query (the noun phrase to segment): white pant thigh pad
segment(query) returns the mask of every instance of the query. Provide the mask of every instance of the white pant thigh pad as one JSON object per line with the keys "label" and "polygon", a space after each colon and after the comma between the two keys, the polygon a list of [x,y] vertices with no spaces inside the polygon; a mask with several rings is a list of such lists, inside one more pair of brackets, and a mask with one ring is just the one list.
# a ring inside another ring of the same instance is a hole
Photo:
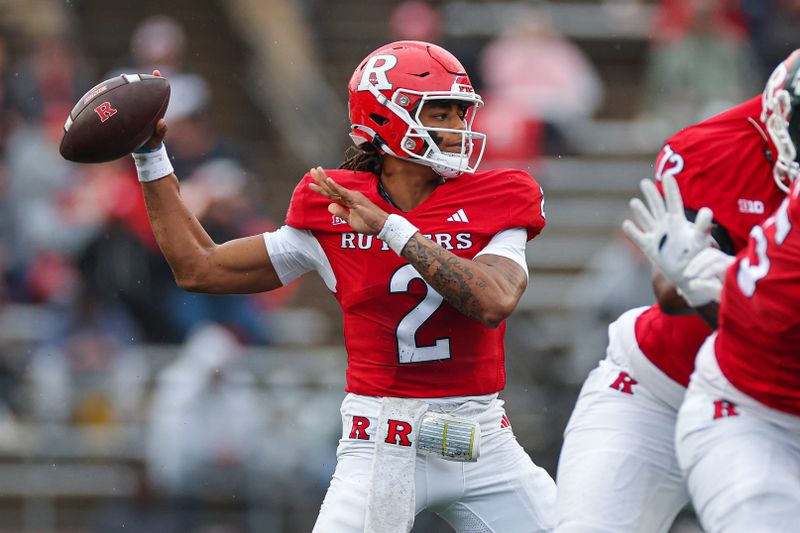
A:
{"label": "white pant thigh pad", "polygon": [[711,533],[783,533],[796,532],[800,523],[800,418],[777,412],[745,398],[730,385],[716,366],[713,357],[713,343],[707,343],[700,352],[698,366],[679,414],[676,431],[677,453],[695,507],[705,530]]}
{"label": "white pant thigh pad", "polygon": [[566,430],[558,467],[558,524],[556,531],[560,533],[575,532],[653,533],[666,532],[677,514],[689,499],[675,456],[674,439],[675,411],[652,394],[625,368],[604,359],[590,375],[584,385]]}

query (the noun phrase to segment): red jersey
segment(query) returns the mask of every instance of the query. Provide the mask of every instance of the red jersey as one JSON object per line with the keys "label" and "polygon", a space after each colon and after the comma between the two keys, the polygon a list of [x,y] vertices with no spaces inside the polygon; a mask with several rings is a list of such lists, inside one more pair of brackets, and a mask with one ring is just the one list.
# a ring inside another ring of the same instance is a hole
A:
{"label": "red jersey", "polygon": [[[347,391],[363,395],[406,397],[437,397],[479,395],[497,392],[505,386],[504,351],[504,324],[494,330],[459,312],[430,287],[410,264],[374,236],[357,234],[342,220],[327,211],[328,200],[310,189],[311,177],[307,174],[294,191],[286,220],[287,225],[311,232],[322,247],[337,280],[335,295],[343,311],[345,344],[348,354]],[[378,176],[370,173],[345,170],[326,171],[328,175],[344,187],[361,192],[386,212],[402,215],[420,229],[421,233],[459,257],[471,259],[500,231],[517,227],[526,228],[530,240],[545,226],[541,188],[526,172],[503,169],[467,174],[444,182],[423,202],[408,213],[403,213],[386,201],[378,192]]]}
{"label": "red jersey", "polygon": [[720,368],[727,378],[736,388],[767,406],[800,416],[800,181],[796,181],[789,194],[776,212],[761,226],[753,228],[747,249],[738,255],[737,260],[726,272],[719,312],[719,328],[715,346],[715,350]]}
{"label": "red jersey", "polygon": [[[746,245],[750,229],[776,209],[785,195],[773,182],[770,146],[760,120],[761,95],[731,109],[700,123],[681,130],[666,141],[656,161],[655,176],[656,181],[669,174],[675,177],[679,186],[685,207],[696,211],[705,205],[713,210],[715,221],[727,231],[736,253]],[[638,345],[646,357],[673,380],[687,387],[698,349],[711,330],[697,315],[666,316],[656,304],[639,316],[635,326]]]}

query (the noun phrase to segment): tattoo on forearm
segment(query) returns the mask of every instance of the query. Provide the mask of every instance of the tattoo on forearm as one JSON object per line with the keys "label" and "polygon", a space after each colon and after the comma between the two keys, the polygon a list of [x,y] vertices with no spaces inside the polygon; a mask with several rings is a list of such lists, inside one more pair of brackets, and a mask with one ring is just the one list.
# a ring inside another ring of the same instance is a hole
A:
{"label": "tattoo on forearm", "polygon": [[438,292],[452,305],[461,312],[473,318],[479,319],[484,307],[477,295],[478,291],[486,290],[488,286],[485,280],[453,254],[416,234],[408,243],[403,251],[403,256],[413,264],[431,286]]}

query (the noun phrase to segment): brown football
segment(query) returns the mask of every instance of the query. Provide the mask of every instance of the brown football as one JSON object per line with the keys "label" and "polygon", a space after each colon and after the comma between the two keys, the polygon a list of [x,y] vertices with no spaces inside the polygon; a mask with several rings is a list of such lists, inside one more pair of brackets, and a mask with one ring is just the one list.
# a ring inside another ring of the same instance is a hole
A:
{"label": "brown football", "polygon": [[152,135],[156,123],[166,112],[170,95],[170,87],[166,78],[143,74],[123,74],[102,82],[87,92],[73,108],[64,126],[64,132],[59,149],[62,156],[68,160],[81,163],[97,163],[111,161],[125,156],[141,147]]}

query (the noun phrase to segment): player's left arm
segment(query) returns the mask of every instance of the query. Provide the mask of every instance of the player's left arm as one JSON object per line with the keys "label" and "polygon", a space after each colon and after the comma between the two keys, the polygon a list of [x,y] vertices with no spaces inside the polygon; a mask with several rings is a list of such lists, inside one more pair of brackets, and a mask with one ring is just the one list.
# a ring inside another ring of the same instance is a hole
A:
{"label": "player's left arm", "polygon": [[402,254],[443,298],[464,314],[477,320],[489,327],[498,327],[515,309],[527,285],[527,273],[518,263],[506,257],[490,254],[481,255],[472,260],[459,257],[419,233],[415,233],[402,250]]}
{"label": "player's left arm", "polygon": [[[471,260],[459,257],[422,235],[406,220],[398,217],[406,226],[392,229],[404,234],[400,239],[403,244],[402,249],[393,249],[408,260],[429,284],[449,303],[461,312],[489,327],[498,327],[515,309],[527,285],[527,272],[518,262],[503,256],[487,253]],[[392,247],[392,235],[386,235],[388,214],[359,192],[346,189],[324,174],[323,170],[318,167],[310,171],[316,183],[310,185],[313,190],[334,201],[328,208],[331,213],[344,219],[356,232],[377,235]]]}

